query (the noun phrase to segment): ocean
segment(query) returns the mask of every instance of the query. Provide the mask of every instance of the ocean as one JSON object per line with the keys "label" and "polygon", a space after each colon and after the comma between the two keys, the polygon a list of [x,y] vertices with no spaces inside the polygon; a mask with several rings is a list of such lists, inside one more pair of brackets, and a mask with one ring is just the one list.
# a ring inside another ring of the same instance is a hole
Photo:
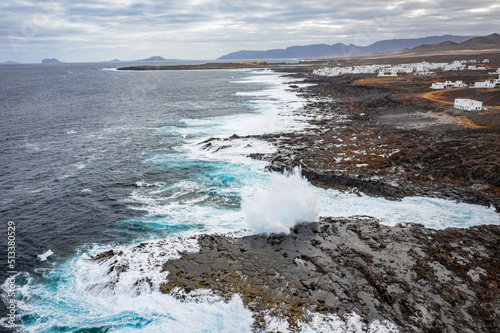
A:
{"label": "ocean", "polygon": [[[412,221],[437,229],[453,226],[464,227],[480,224],[500,224],[499,215],[491,208],[439,199],[414,197],[394,201],[316,188],[300,176],[300,169],[287,175],[265,172],[266,162],[248,158],[252,153],[272,153],[275,147],[250,135],[298,131],[308,126],[306,113],[300,112],[307,101],[288,88],[291,84],[306,85],[268,70],[117,71],[114,64],[62,64],[58,65],[0,65],[0,202],[4,239],[0,251],[2,294],[3,299],[1,328],[7,329],[8,271],[15,271],[16,329],[25,332],[250,332],[254,320],[237,295],[228,303],[207,291],[198,291],[184,302],[160,293],[159,286],[169,273],[161,270],[163,263],[183,251],[197,251],[196,235],[222,233],[237,237],[258,232],[284,232],[297,223],[317,220],[319,216],[367,215],[379,218],[387,225]],[[355,331],[386,332],[393,330],[392,323],[376,322],[365,328],[355,313],[345,323],[337,316],[316,314],[312,322],[302,326],[304,332],[328,332],[353,327]],[[90,261],[91,256],[108,250],[123,251],[123,272],[110,274],[109,264]],[[7,267],[7,221],[15,222],[15,270]],[[269,317],[269,327],[286,330],[286,322]],[[211,138],[229,138],[235,134],[241,138],[207,141]],[[141,251],[132,250],[142,242]]]}

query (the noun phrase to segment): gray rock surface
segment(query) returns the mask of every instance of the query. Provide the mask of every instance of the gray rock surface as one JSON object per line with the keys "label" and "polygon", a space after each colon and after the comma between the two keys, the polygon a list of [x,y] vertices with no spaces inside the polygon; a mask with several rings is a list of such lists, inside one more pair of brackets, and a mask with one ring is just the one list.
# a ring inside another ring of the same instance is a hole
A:
{"label": "gray rock surface", "polygon": [[354,312],[362,316],[366,322],[388,320],[398,326],[401,332],[498,332],[500,320],[500,226],[483,226],[461,229],[432,230],[416,224],[402,224],[392,227],[381,225],[374,218],[354,217],[347,219],[322,219],[319,223],[303,224],[295,227],[289,235],[256,235],[239,238],[217,235],[202,236],[199,240],[201,251],[183,255],[180,259],[166,262],[162,268],[170,273],[161,288],[162,292],[176,294],[183,298],[186,292],[201,288],[207,288],[228,299],[235,293],[239,294],[245,303],[255,314],[255,331],[263,327],[265,313],[286,319],[293,330],[299,321],[308,321],[307,310],[323,313],[334,313],[341,316]]}

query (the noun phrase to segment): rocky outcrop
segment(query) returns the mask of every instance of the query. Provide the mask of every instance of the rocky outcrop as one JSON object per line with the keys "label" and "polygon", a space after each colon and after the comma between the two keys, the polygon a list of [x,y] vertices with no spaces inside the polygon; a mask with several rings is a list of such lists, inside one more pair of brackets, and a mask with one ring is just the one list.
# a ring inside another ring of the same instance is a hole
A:
{"label": "rocky outcrop", "polygon": [[166,262],[162,268],[170,273],[160,290],[184,298],[187,292],[201,288],[210,289],[220,296],[228,298],[237,293],[255,314],[255,331],[263,327],[265,314],[285,318],[293,332],[300,321],[308,321],[308,311],[346,315],[354,311],[368,322],[375,320],[388,320],[398,326],[401,332],[499,332],[500,317],[500,226],[483,226],[461,229],[431,230],[415,224],[400,224],[392,228],[379,224],[377,220],[364,217],[354,217],[349,219],[323,219],[318,223],[297,225],[289,235],[255,235],[236,239],[218,234],[199,237],[200,252],[185,254],[180,259]]}

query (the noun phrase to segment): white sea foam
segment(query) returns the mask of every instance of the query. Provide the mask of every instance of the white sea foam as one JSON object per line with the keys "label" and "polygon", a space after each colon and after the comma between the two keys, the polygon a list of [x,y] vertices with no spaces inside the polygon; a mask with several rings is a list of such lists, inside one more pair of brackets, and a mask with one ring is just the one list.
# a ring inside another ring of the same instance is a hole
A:
{"label": "white sea foam", "polygon": [[[361,317],[354,312],[345,316],[345,319],[342,319],[338,316],[334,314],[325,314],[310,312],[306,315],[310,316],[310,321],[306,323],[301,321],[297,324],[301,333],[398,333],[399,331],[396,325],[388,321],[381,322],[377,320],[372,321],[368,326],[363,322]],[[285,319],[269,316],[265,316],[266,326],[265,332],[281,332],[285,333],[290,332],[289,324]]]}
{"label": "white sea foam", "polygon": [[[243,306],[241,299],[236,295],[230,302],[225,302],[208,291],[199,290],[182,302],[172,296],[163,294],[159,290],[160,283],[164,282],[168,272],[162,270],[162,265],[167,261],[178,257],[181,251],[195,252],[198,247],[196,239],[185,239],[164,240],[131,246],[114,246],[115,256],[95,261],[89,260],[91,256],[110,249],[110,246],[98,246],[69,260],[50,272],[44,279],[46,283],[42,284],[36,283],[34,278],[25,272],[15,278],[19,283],[16,290],[19,296],[18,309],[25,315],[34,315],[37,319],[24,327],[23,332],[46,332],[58,330],[66,331],[99,329],[116,332],[168,332],[182,329],[191,332],[211,331],[216,332],[250,332],[253,321],[251,312]],[[3,284],[3,289],[8,288],[7,284]]]}
{"label": "white sea foam", "polygon": [[[270,71],[258,71],[240,83],[267,84],[263,90],[244,93],[249,97],[252,113],[201,119],[185,119],[179,122],[179,126],[166,126],[158,130],[158,134],[179,138],[182,144],[176,147],[177,153],[159,153],[148,158],[145,163],[171,170],[197,170],[197,174],[176,184],[155,186],[153,190],[146,189],[143,182],[138,183],[139,189],[132,194],[129,208],[146,211],[149,218],[143,219],[143,223],[167,226],[183,225],[188,226],[204,225],[204,229],[192,230],[192,232],[231,232],[247,228],[244,214],[239,208],[240,197],[254,197],[259,190],[267,186],[273,176],[263,171],[268,162],[254,160],[245,156],[252,154],[272,154],[276,148],[266,141],[241,136],[290,131],[303,128],[307,124],[294,112],[304,105],[304,99],[287,90],[284,84],[286,79]],[[206,143],[200,143],[210,138],[220,138]],[[225,140],[235,134],[240,136]],[[287,213],[283,210],[283,220]],[[313,215],[302,217],[309,219]]]}
{"label": "white sea foam", "polygon": [[244,197],[242,203],[242,209],[246,215],[246,220],[250,229],[256,232],[275,233],[288,233],[291,227],[303,222],[313,222],[318,220],[319,212],[315,194],[312,188],[306,180],[302,178],[299,168],[287,175],[273,173],[270,177],[270,181],[268,187],[257,192],[251,197]]}
{"label": "white sea foam", "polygon": [[29,150],[32,151],[39,151],[41,150],[40,146],[36,143],[35,143],[28,142],[24,144],[24,147]]}
{"label": "white sea foam", "polygon": [[80,170],[81,169],[85,168],[87,166],[86,164],[82,162],[78,162],[75,166],[76,168]]}
{"label": "white sea foam", "polygon": [[[179,258],[181,252],[196,252],[199,248],[196,238],[185,238],[183,239],[168,239],[144,243],[134,246],[116,246],[112,249],[116,255],[108,259],[97,261],[89,261],[91,255],[87,252],[81,256],[76,263],[79,273],[76,278],[76,282],[94,295],[114,295],[118,294],[125,295],[133,292],[138,294],[158,291],[161,283],[165,281],[168,272],[162,270],[162,266],[166,261]],[[89,253],[103,252],[108,247],[96,247]]]}
{"label": "white sea foam", "polygon": [[381,223],[392,226],[402,222],[409,222],[422,224],[429,228],[440,229],[451,227],[466,227],[483,224],[500,224],[500,216],[493,207],[487,207],[464,203],[458,203],[451,200],[421,197],[407,197],[398,202],[378,197],[373,197],[363,194],[359,195],[348,193],[343,193],[336,190],[315,188],[315,192],[319,203],[321,216],[344,217],[356,215],[367,215],[381,219]]}
{"label": "white sea foam", "polygon": [[306,101],[304,98],[298,96],[294,93],[285,89],[286,87],[283,83],[287,82],[287,79],[271,72],[261,72],[261,74],[245,78],[238,82],[247,84],[258,83],[263,83],[268,84],[266,88],[261,90],[250,92],[240,92],[235,95],[249,97],[249,106],[255,111],[251,113],[212,118],[194,119],[186,119],[181,122],[185,127],[176,128],[177,133],[205,135],[209,137],[230,137],[233,133],[241,136],[252,135],[256,135],[289,131],[298,130],[308,126],[304,121],[304,116],[298,115],[295,111],[304,106]]}
{"label": "white sea foam", "polygon": [[38,255],[37,257],[38,257],[40,261],[46,261],[48,257],[52,256],[54,254],[52,250],[48,249],[50,250],[48,250],[42,254]]}

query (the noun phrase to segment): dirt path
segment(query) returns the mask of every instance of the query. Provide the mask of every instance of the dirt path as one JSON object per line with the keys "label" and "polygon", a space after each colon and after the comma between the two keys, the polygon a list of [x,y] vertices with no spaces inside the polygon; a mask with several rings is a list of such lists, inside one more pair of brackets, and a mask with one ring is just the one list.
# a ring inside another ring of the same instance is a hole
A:
{"label": "dirt path", "polygon": [[[442,94],[449,91],[450,90],[439,90],[437,91],[433,91],[425,93],[419,94],[419,98],[420,97],[433,101],[444,104],[450,105],[454,105],[454,102],[445,100],[446,96],[442,96]],[[500,106],[495,106],[485,105],[484,108],[486,108],[490,110],[499,110],[500,112]],[[458,89],[453,89],[453,91],[464,91],[472,88],[456,88]],[[491,91],[492,93],[500,91],[497,89],[492,89]]]}

